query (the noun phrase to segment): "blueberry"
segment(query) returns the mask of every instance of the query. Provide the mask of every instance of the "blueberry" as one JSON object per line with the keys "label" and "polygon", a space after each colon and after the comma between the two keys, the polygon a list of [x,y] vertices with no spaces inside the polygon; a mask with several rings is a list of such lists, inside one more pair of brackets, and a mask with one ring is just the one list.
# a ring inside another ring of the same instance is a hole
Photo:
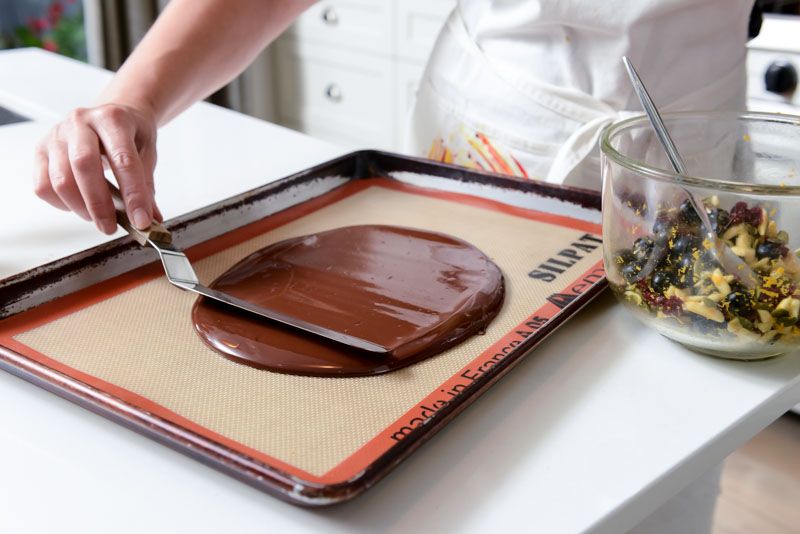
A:
{"label": "blueberry", "polygon": [[788,248],[781,243],[773,241],[766,241],[760,244],[756,248],[756,255],[758,259],[764,258],[777,259],[784,256],[788,253]]}
{"label": "blueberry", "polygon": [[620,200],[633,210],[639,213],[636,214],[646,214],[647,208],[647,204],[646,197],[640,193],[631,193],[626,191],[620,194]]}
{"label": "blueberry", "polygon": [[696,236],[684,234],[679,236],[672,241],[671,252],[673,257],[678,258],[684,255],[686,252],[691,252],[699,247]]}
{"label": "blueberry", "polygon": [[683,201],[679,208],[678,217],[679,221],[689,225],[696,226],[700,224],[701,220],[691,201],[687,199],[688,200]]}
{"label": "blueberry", "polygon": [[658,244],[664,244],[675,235],[677,234],[677,228],[668,220],[658,219],[653,226],[654,241]]}
{"label": "blueberry", "polygon": [[690,253],[686,253],[678,260],[677,265],[677,269],[685,271],[692,268],[695,262],[694,256]]}
{"label": "blueberry", "polygon": [[732,292],[744,293],[748,291],[746,286],[738,280],[735,279],[730,282],[729,283],[729,288],[730,286]]}
{"label": "blueberry", "polygon": [[717,208],[710,211],[709,215],[712,225],[712,229],[720,236],[727,228],[730,222],[731,218],[730,214],[724,209]]}
{"label": "blueberry", "polygon": [[649,258],[652,252],[654,245],[654,241],[649,237],[639,237],[634,243],[632,250],[634,257],[639,260],[645,260]]}
{"label": "blueberry", "polygon": [[695,260],[691,254],[686,254],[678,260],[676,265],[675,282],[676,287],[683,288],[689,287],[694,283],[693,270]]}
{"label": "blueberry", "polygon": [[629,283],[634,283],[641,270],[641,265],[636,263],[627,263],[619,270],[624,279]]}
{"label": "blueberry", "polygon": [[748,315],[752,312],[752,307],[750,299],[746,294],[740,291],[731,291],[725,298],[728,304],[728,309],[737,315]]}
{"label": "blueberry", "polygon": [[654,234],[658,234],[666,229],[670,229],[674,224],[670,217],[665,213],[660,213],[653,224],[652,231]]}
{"label": "blueberry", "polygon": [[656,291],[662,293],[668,289],[670,285],[675,285],[676,277],[674,273],[664,270],[657,270],[653,275],[651,279],[651,287]]}
{"label": "blueberry", "polygon": [[632,262],[636,259],[633,253],[630,249],[620,249],[617,253],[615,260],[619,265],[627,264]]}
{"label": "blueberry", "polygon": [[683,289],[687,288],[693,285],[694,283],[693,273],[692,270],[688,270],[681,274],[675,276],[675,280],[673,284],[678,288]]}

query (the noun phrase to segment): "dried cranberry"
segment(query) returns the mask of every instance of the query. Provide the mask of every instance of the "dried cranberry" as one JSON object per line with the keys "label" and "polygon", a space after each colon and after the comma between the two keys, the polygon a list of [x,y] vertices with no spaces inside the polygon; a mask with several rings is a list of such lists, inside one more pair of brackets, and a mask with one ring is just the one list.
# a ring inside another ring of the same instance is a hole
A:
{"label": "dried cranberry", "polygon": [[748,315],[752,310],[750,299],[747,295],[742,292],[735,292],[731,291],[725,298],[728,305],[728,309],[732,312],[738,315]]}
{"label": "dried cranberry", "polygon": [[753,226],[758,226],[762,221],[762,212],[761,208],[757,206],[750,208],[748,206],[745,202],[740,201],[733,206],[730,213],[730,225],[734,225],[742,223],[747,223]]}
{"label": "dried cranberry", "polygon": [[762,210],[758,207],[754,207],[749,210],[747,222],[753,226],[756,227],[760,225],[762,221]]}
{"label": "dried cranberry", "polygon": [[682,312],[682,301],[677,297],[667,297],[657,294],[648,286],[646,281],[642,280],[638,284],[641,293],[644,301],[651,307],[659,310],[668,315],[680,315]]}
{"label": "dried cranberry", "polygon": [[661,304],[660,308],[663,313],[667,315],[680,315],[683,310],[682,305],[682,301],[677,297],[661,297],[665,299]]}

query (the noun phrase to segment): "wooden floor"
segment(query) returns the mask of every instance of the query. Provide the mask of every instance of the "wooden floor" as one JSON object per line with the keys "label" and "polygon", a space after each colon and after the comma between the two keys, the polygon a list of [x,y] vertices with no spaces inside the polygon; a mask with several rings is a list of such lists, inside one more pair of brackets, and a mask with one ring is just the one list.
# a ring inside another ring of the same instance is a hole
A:
{"label": "wooden floor", "polygon": [[714,521],[713,534],[800,534],[800,415],[789,414],[778,420],[733,454],[726,461],[722,477],[721,494],[717,504]]}

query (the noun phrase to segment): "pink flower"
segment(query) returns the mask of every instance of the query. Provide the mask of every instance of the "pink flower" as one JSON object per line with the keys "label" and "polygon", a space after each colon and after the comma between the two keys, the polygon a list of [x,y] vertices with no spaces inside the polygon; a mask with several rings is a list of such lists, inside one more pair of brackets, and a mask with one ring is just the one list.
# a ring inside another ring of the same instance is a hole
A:
{"label": "pink flower", "polygon": [[54,1],[50,6],[48,10],[48,18],[51,23],[54,27],[61,18],[63,14],[63,6],[60,1]]}
{"label": "pink flower", "polygon": [[35,33],[40,33],[49,28],[49,24],[47,20],[43,18],[28,18],[28,27]]}
{"label": "pink flower", "polygon": [[58,50],[58,45],[51,39],[47,39],[43,41],[42,46],[43,49],[53,52],[57,52]]}

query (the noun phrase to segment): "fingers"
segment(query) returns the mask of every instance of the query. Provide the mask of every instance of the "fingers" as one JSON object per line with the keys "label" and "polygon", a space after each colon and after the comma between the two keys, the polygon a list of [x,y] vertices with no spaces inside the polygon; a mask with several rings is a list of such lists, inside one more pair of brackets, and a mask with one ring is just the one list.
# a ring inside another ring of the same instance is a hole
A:
{"label": "fingers", "polygon": [[69,159],[73,175],[87,212],[100,231],[106,234],[113,234],[116,230],[117,226],[114,206],[103,173],[99,143],[98,139],[94,131],[86,127],[79,127],[73,129],[69,137],[68,148]]}
{"label": "fingers", "polygon": [[153,204],[153,217],[157,223],[162,223],[164,219],[163,215],[158,206],[155,195],[154,173],[155,169],[157,156],[154,149],[147,148],[143,151],[142,158],[145,168],[145,175],[151,192],[151,196]]}
{"label": "fingers", "polygon": [[146,171],[135,142],[137,131],[134,123],[121,108],[107,106],[98,112],[100,117],[91,122],[99,138],[111,169],[117,179],[129,218],[138,229],[146,229],[153,221],[153,196],[149,177],[150,173]]}
{"label": "fingers", "polygon": [[51,186],[62,203],[85,220],[91,220],[85,206],[80,192],[75,181],[68,155],[66,144],[56,139],[52,139],[48,145],[48,166]]}
{"label": "fingers", "polygon": [[104,174],[104,161],[116,176],[129,218],[137,228],[143,229],[149,226],[154,218],[161,221],[163,217],[154,202],[153,172],[155,164],[155,121],[148,113],[117,105],[105,105],[97,108],[75,110],[38,145],[35,155],[34,190],[38,196],[55,207],[73,211],[85,219],[94,221],[100,230],[109,234],[116,230],[116,216]]}
{"label": "fingers", "polygon": [[66,211],[70,210],[61,200],[53,189],[50,181],[48,152],[44,144],[40,143],[37,147],[35,152],[34,191],[39,198],[57,208]]}

